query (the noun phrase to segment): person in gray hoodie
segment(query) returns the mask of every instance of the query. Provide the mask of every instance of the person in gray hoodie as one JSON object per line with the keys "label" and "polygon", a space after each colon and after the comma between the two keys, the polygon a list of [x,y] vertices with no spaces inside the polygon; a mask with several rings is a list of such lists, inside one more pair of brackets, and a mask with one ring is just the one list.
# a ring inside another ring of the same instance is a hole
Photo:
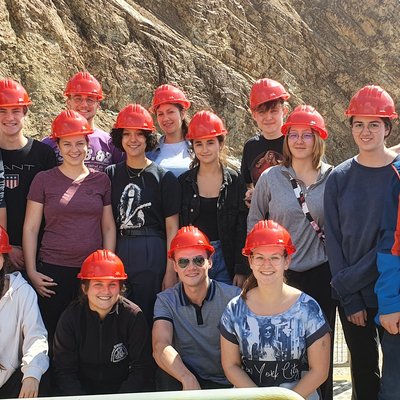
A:
{"label": "person in gray hoodie", "polygon": [[[323,202],[326,179],[334,167],[323,162],[325,150],[325,139],[329,136],[323,118],[314,107],[307,105],[302,105],[295,108],[282,127],[282,132],[285,136],[283,147],[283,160],[281,164],[270,168],[263,173],[256,184],[248,217],[247,228],[249,232],[257,222],[267,218],[276,221],[288,230],[298,251],[293,256],[292,261],[286,276],[287,284],[297,288],[311,296],[319,303],[332,329],[335,321],[335,307],[331,295],[330,281],[331,275],[324,243],[324,217]],[[332,368],[328,379],[321,389],[323,400],[332,399]]]}
{"label": "person in gray hoodie", "polygon": [[39,310],[36,293],[18,271],[11,274],[5,274],[3,266],[4,262],[4,254],[11,251],[7,233],[0,225],[0,325],[1,329],[0,346],[0,399],[21,397],[30,398],[39,396],[39,385],[42,376],[49,367],[47,334]]}

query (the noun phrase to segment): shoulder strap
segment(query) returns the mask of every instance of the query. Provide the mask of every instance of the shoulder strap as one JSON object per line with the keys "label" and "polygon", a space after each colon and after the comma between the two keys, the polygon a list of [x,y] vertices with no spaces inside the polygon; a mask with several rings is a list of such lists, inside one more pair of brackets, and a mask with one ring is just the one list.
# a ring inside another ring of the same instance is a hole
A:
{"label": "shoulder strap", "polygon": [[305,197],[302,191],[300,186],[295,178],[290,175],[290,181],[296,197],[305,216],[310,223],[310,224],[323,244],[325,244],[325,236],[324,232],[319,226],[313,218],[310,213],[307,205],[305,199]]}

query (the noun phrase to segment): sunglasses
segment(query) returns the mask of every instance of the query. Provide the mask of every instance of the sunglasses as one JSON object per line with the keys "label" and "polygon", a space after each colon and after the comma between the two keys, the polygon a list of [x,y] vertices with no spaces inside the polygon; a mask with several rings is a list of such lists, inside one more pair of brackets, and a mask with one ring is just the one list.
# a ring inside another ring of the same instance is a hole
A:
{"label": "sunglasses", "polygon": [[177,261],[177,265],[180,267],[178,268],[184,269],[192,262],[193,265],[200,268],[204,266],[206,259],[202,255],[198,255],[194,257],[190,259],[191,258],[179,258]]}

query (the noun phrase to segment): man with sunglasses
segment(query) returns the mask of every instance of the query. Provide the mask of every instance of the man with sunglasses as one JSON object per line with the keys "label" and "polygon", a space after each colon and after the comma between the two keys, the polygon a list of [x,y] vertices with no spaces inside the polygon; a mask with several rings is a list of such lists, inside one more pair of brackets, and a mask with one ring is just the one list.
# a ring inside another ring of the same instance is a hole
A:
{"label": "man with sunglasses", "polygon": [[159,293],[155,304],[153,332],[153,355],[159,367],[156,380],[157,384],[157,390],[186,390],[227,388],[231,386],[224,374],[220,359],[220,345],[218,325],[221,316],[228,302],[234,297],[240,294],[240,288],[212,280],[208,276],[208,272],[212,265],[211,257],[214,250],[207,237],[197,228],[193,226],[187,226],[180,229],[172,241],[168,255],[174,261],[174,268],[178,275],[180,282],[173,287]]}
{"label": "man with sunglasses", "polygon": [[[79,112],[86,119],[95,132],[88,136],[89,143],[88,152],[85,161],[85,165],[90,168],[104,173],[105,168],[110,165],[119,163],[125,159],[124,154],[112,144],[109,133],[105,132],[94,126],[94,120],[97,112],[100,108],[100,101],[104,98],[101,86],[97,79],[88,72],[77,72],[68,82],[64,94],[67,98],[66,103],[68,109]],[[56,154],[58,164],[62,164],[62,157],[59,152],[56,142],[48,137],[42,141],[51,146]]]}

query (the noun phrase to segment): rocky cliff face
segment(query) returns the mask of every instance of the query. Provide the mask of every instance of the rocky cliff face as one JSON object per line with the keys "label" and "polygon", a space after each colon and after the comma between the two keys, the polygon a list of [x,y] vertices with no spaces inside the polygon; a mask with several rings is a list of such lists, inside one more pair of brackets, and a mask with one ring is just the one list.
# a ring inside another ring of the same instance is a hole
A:
{"label": "rocky cliff face", "polygon": [[[329,128],[328,157],[334,164],[354,154],[343,112],[352,94],[367,83],[381,84],[398,101],[400,97],[400,75],[399,62],[400,36],[398,28],[399,0],[388,0],[384,2],[347,0],[209,0],[205,1],[157,0],[99,0],[91,2],[80,0],[0,0],[0,77],[11,77],[22,82],[33,98],[28,128],[32,134],[41,137],[48,134],[51,120],[64,107],[63,90],[69,77],[79,70],[87,69],[101,81],[106,95],[98,121],[100,127],[109,130],[117,111],[131,101],[149,106],[153,90],[161,83],[174,82],[181,86],[193,102],[192,112],[210,107],[224,119],[230,132],[229,144],[239,155],[245,139],[254,133],[255,128],[248,111],[248,95],[252,82],[261,77],[270,77],[284,83],[291,93],[290,104],[311,103],[325,116]],[[398,143],[396,129],[389,143]]]}

